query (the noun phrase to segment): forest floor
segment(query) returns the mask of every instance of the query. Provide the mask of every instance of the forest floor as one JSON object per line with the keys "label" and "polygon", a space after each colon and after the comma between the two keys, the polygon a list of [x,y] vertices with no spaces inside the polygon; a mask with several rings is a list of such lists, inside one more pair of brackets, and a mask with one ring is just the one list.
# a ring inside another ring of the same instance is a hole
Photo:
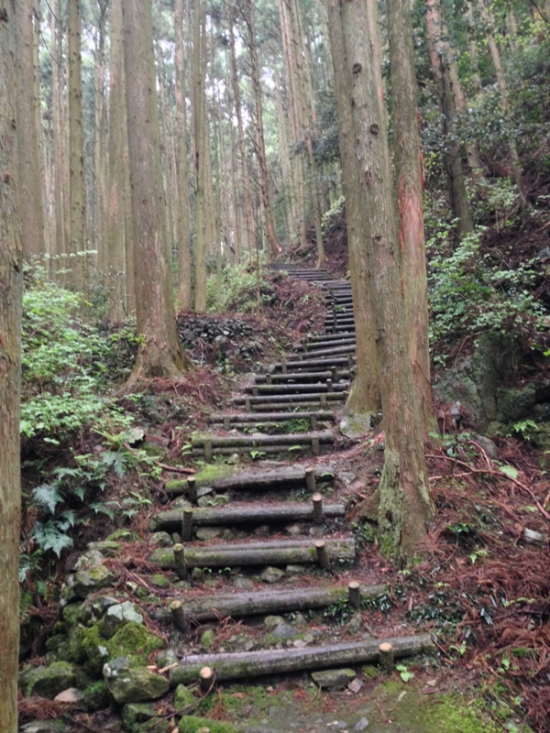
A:
{"label": "forest floor", "polygon": [[[378,637],[401,633],[428,631],[436,641],[437,655],[415,658],[388,676],[364,667],[360,686],[338,692],[323,691],[302,675],[274,678],[261,685],[222,685],[196,708],[211,721],[245,721],[261,731],[375,731],[379,733],[466,733],[534,730],[540,733],[550,730],[550,572],[548,536],[550,483],[547,479],[547,456],[526,441],[504,438],[489,443],[470,429],[454,430],[446,405],[437,405],[441,434],[427,451],[430,479],[437,510],[424,561],[405,570],[384,556],[376,540],[374,499],[383,459],[383,438],[375,431],[354,442],[343,441],[329,460],[340,477],[333,496],[346,502],[347,514],[363,551],[352,575],[362,583],[384,582],[389,590],[382,602],[359,615],[362,629],[375,629]],[[151,496],[157,508],[168,500],[163,485],[175,475],[167,467],[178,464],[192,431],[205,426],[207,413],[220,407],[248,378],[245,373],[274,358],[305,335],[320,328],[324,305],[314,287],[275,276],[272,302],[256,317],[234,319],[248,324],[254,333],[237,338],[196,338],[190,350],[198,368],[181,382],[157,382],[144,386],[143,399],[126,404],[146,431],[147,442],[158,447],[163,477],[151,485]],[[68,721],[70,731],[112,731],[107,713],[89,714],[54,703],[39,704],[31,698],[21,702],[22,724],[43,716]],[[331,618],[318,615],[308,621],[308,629],[319,629],[333,640],[347,638],[351,620],[341,609],[333,609]],[[39,663],[44,641],[58,616],[54,600],[32,610],[43,624],[33,647],[34,663]],[[102,519],[101,524],[92,519],[77,538],[76,552],[118,527]],[[127,480],[112,478],[105,500],[120,501],[132,489]],[[145,539],[152,510],[144,505],[128,527]],[[217,647],[239,630],[239,624],[229,624],[217,631]],[[165,702],[156,709],[160,720],[170,720],[174,710]],[[140,541],[126,548],[135,558],[139,569]],[[227,327],[227,317],[206,316],[204,320]],[[339,277],[345,271],[346,263],[338,258],[334,269]],[[222,575],[213,581],[213,589],[221,590],[227,581]],[[92,437],[86,449],[95,450]],[[72,555],[65,568],[75,564]]]}

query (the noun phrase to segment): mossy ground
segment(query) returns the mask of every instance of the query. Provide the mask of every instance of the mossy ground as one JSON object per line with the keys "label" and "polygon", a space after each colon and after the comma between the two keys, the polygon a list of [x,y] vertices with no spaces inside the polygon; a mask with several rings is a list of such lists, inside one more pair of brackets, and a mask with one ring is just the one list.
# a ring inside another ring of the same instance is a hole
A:
{"label": "mossy ground", "polygon": [[[222,690],[219,695],[210,696],[200,701],[193,718],[180,729],[180,733],[193,733],[201,727],[194,727],[195,721],[202,720],[203,726],[210,727],[208,716],[223,709],[225,715],[238,729],[245,725],[272,728],[277,731],[299,731],[303,733],[316,733],[327,730],[327,723],[338,720],[345,724],[345,730],[352,730],[363,717],[369,721],[369,729],[381,733],[493,733],[500,733],[504,730],[530,733],[531,729],[513,718],[513,714],[507,706],[489,705],[478,691],[469,695],[463,692],[449,691],[439,693],[421,681],[415,680],[406,683],[394,678],[389,680],[381,678],[377,684],[367,680],[362,692],[350,699],[349,693],[324,693],[311,682],[292,689],[262,685],[233,685]],[[217,728],[211,728],[212,733],[218,733]],[[225,729],[220,729],[219,733],[225,733]]]}

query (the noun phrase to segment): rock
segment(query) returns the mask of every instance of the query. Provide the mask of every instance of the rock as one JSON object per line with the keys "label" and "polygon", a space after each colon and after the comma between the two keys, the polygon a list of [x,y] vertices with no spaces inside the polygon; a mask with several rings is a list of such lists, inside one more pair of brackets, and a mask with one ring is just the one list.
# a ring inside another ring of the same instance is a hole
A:
{"label": "rock", "polygon": [[270,535],[270,533],[271,529],[269,525],[265,524],[264,525],[260,525],[254,529],[253,535],[261,537],[266,537]]}
{"label": "rock", "polygon": [[73,686],[75,682],[75,669],[73,665],[67,662],[55,662],[48,666],[44,666],[29,668],[23,671],[20,677],[20,684],[24,695],[27,697],[34,695],[50,699],[54,699],[56,695]]}
{"label": "rock", "polygon": [[130,733],[140,733],[141,724],[157,716],[157,712],[151,703],[129,703],[124,705],[121,712],[124,730]]}
{"label": "rock", "polygon": [[356,479],[356,475],[354,472],[350,471],[342,471],[338,473],[339,477],[343,482],[346,486],[351,484]]}
{"label": "rock", "polygon": [[265,617],[263,624],[267,629],[274,629],[279,625],[285,623],[284,618],[280,616],[270,615]]}
{"label": "rock", "polygon": [[86,600],[80,608],[79,622],[83,624],[87,625],[96,621],[102,618],[110,607],[115,605],[120,604],[120,600],[111,596],[106,595],[104,596],[97,596]]}
{"label": "rock", "polygon": [[117,555],[120,551],[120,545],[117,541],[103,540],[105,541],[91,542],[88,546],[88,550],[96,550],[100,552],[104,557],[113,557]]}
{"label": "rock", "polygon": [[168,578],[164,575],[158,573],[153,575],[150,579],[151,584],[159,588],[165,588],[169,586],[170,582]]}
{"label": "rock", "polygon": [[291,524],[284,527],[285,533],[291,536],[300,536],[303,532],[303,525],[296,523]]}
{"label": "rock", "polygon": [[473,440],[480,445],[487,455],[489,459],[494,460],[498,458],[498,449],[495,443],[489,438],[485,436],[481,435],[473,434],[472,437]]}
{"label": "rock", "polygon": [[355,614],[351,620],[350,620],[346,626],[346,634],[353,636],[363,631],[364,624],[361,618],[360,614]]}
{"label": "rock", "polygon": [[347,415],[342,418],[339,428],[341,433],[346,437],[353,440],[358,439],[370,432],[372,425],[372,417],[369,413],[364,415]]}
{"label": "rock", "polygon": [[176,688],[174,696],[174,707],[177,712],[181,712],[185,709],[196,703],[196,700],[191,690],[184,686],[185,685],[179,684]]}
{"label": "rock", "polygon": [[104,709],[108,707],[110,703],[110,697],[106,683],[102,680],[90,684],[84,691],[83,695],[85,707],[91,712]]}
{"label": "rock", "polygon": [[296,648],[303,648],[307,647],[308,643],[308,642],[303,639],[297,639],[293,641],[293,646]]}
{"label": "rock", "polygon": [[196,537],[198,540],[207,541],[214,539],[218,537],[222,534],[223,529],[219,527],[210,527],[204,526],[197,529],[196,533]]}
{"label": "rock", "polygon": [[362,680],[357,677],[355,679],[350,682],[347,689],[354,694],[356,694],[363,688],[364,684]]}
{"label": "rock", "polygon": [[173,544],[172,540],[169,534],[164,531],[159,532],[155,532],[150,536],[149,541],[149,545],[156,547],[171,547]]}
{"label": "rock", "polygon": [[284,622],[278,624],[271,632],[269,636],[274,640],[285,639],[293,639],[296,635],[296,630],[291,626]]}
{"label": "rock", "polygon": [[103,672],[104,678],[108,688],[115,701],[120,704],[138,702],[157,699],[169,691],[169,682],[165,677],[142,667],[131,667],[129,657],[118,657],[104,665]]}
{"label": "rock", "polygon": [[173,649],[168,649],[161,652],[156,656],[156,662],[157,666],[161,669],[168,666],[178,662],[178,657]]}
{"label": "rock", "polygon": [[61,692],[54,697],[54,701],[70,704],[78,703],[84,700],[84,694],[74,687],[71,687]]}
{"label": "rock", "polygon": [[260,580],[265,583],[272,584],[276,583],[281,580],[285,574],[283,570],[277,568],[271,567],[266,567],[260,576]]}
{"label": "rock", "polygon": [[241,589],[250,589],[254,588],[254,582],[250,579],[246,577],[241,576],[237,576],[233,581],[234,587]]}
{"label": "rock", "polygon": [[21,733],[64,733],[69,730],[63,723],[57,720],[50,720],[40,721],[31,721],[20,728]]}
{"label": "rock", "polygon": [[115,605],[111,605],[104,616],[101,628],[101,633],[105,638],[110,639],[116,632],[119,628],[130,622],[143,625],[144,621],[143,616],[138,611],[135,605],[129,601],[125,601]]}
{"label": "rock", "polygon": [[104,558],[103,554],[97,550],[89,550],[81,555],[78,559],[75,564],[74,569],[76,571],[84,570],[88,568],[92,568],[99,565],[103,562]]}
{"label": "rock", "polygon": [[84,599],[91,593],[113,584],[115,580],[114,576],[106,566],[102,565],[96,565],[79,571],[75,577],[73,589],[77,597]]}
{"label": "rock", "polygon": [[323,689],[334,690],[341,690],[346,688],[352,680],[357,676],[353,669],[346,668],[344,669],[336,669],[317,671],[312,673],[311,676],[315,683]]}
{"label": "rock", "polygon": [[240,457],[238,453],[235,453],[231,455],[227,461],[228,465],[236,465],[240,464]]}
{"label": "rock", "polygon": [[358,731],[356,732],[360,733],[363,731],[368,727],[369,723],[368,719],[366,717],[362,717],[355,725],[353,728],[353,731]]}
{"label": "rock", "polygon": [[288,565],[285,569],[285,576],[290,577],[298,575],[303,575],[307,573],[307,569],[301,565]]}
{"label": "rock", "polygon": [[106,539],[108,541],[131,541],[135,539],[134,534],[131,530],[125,529],[119,529],[109,535]]}
{"label": "rock", "polygon": [[217,506],[226,505],[230,503],[230,497],[226,494],[215,494],[214,496],[208,495],[203,496],[197,499],[197,504],[202,507],[211,506]]}

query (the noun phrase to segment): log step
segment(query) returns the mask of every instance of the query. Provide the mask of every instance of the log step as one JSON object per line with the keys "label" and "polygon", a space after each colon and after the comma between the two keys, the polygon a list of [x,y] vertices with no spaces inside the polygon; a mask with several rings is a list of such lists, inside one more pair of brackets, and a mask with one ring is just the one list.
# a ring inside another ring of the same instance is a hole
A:
{"label": "log step", "polygon": [[276,362],[271,368],[270,374],[283,373],[288,373],[288,371],[292,371],[304,369],[316,370],[314,369],[325,370],[333,367],[352,367],[354,360],[354,355],[320,359],[305,359],[298,361],[296,360],[284,362]]}
{"label": "log step", "polygon": [[[161,512],[154,517],[151,523],[151,531],[157,531],[161,530],[182,532],[182,527],[219,525],[226,526],[242,523],[272,523],[292,521],[313,521],[319,524],[325,520],[344,516],[345,512],[344,504],[323,504],[321,494],[315,493],[310,504],[302,503],[288,502],[284,504],[239,502],[221,507],[214,507],[175,509]],[[190,537],[183,536],[184,541],[189,541]]]}
{"label": "log step", "polygon": [[288,384],[257,384],[246,387],[245,392],[255,395],[283,395],[295,393],[301,394],[327,392],[340,392],[348,390],[350,383],[339,382],[334,384],[331,377],[324,382]]}
{"label": "log step", "polygon": [[262,414],[261,418],[251,413],[241,413],[237,414],[225,413],[211,415],[209,421],[211,425],[221,425],[227,430],[234,426],[238,426],[244,424],[254,423],[259,430],[259,426],[277,427],[284,429],[283,423],[296,420],[308,421],[310,427],[313,431],[317,429],[318,421],[333,421],[335,416],[333,411],[327,410],[314,410],[289,413],[290,412],[272,412]]}
{"label": "log step", "polygon": [[354,335],[337,334],[332,338],[328,338],[322,341],[308,342],[300,345],[295,348],[295,352],[306,352],[314,356],[317,350],[325,349],[337,346],[356,344],[356,339]]}
{"label": "log step", "polygon": [[297,648],[185,656],[179,665],[170,670],[170,683],[172,687],[182,684],[189,684],[198,680],[201,670],[205,667],[211,668],[217,681],[240,679],[273,674],[286,674],[299,671],[358,665],[380,661],[380,646],[382,642],[390,643],[395,659],[433,650],[434,644],[429,634],[423,634],[406,637],[393,637],[385,639],[363,639],[331,645],[306,647],[302,649]]}
{"label": "log step", "polygon": [[384,584],[365,586],[353,581],[347,585],[288,588],[227,593],[212,596],[211,590],[200,598],[189,600],[176,598],[169,604],[174,624],[184,632],[189,622],[203,622],[229,616],[234,617],[242,617],[260,614],[282,613],[324,608],[336,603],[348,601],[352,607],[360,608],[362,600],[381,596],[387,589]]}
{"label": "log step", "polygon": [[236,397],[232,399],[233,404],[245,404],[247,409],[259,409],[254,407],[261,404],[268,406],[263,409],[271,409],[275,411],[286,408],[275,407],[275,405],[283,405],[287,404],[289,410],[295,407],[308,406],[308,403],[319,403],[322,408],[326,408],[328,402],[337,402],[342,401],[345,397],[348,391],[323,392],[317,391],[317,392],[305,394],[273,395],[241,396]]}
{"label": "log step", "polygon": [[257,491],[304,486],[312,493],[316,490],[317,482],[334,481],[334,473],[329,466],[308,467],[283,465],[275,468],[248,471],[238,470],[217,478],[209,479],[201,479],[199,473],[197,478],[191,477],[185,480],[174,482],[175,486],[171,489],[169,483],[166,487],[167,493],[173,495],[186,493],[192,500],[198,488],[208,487],[218,492],[227,491]]}
{"label": "log step", "polygon": [[175,568],[181,577],[185,577],[187,570],[194,567],[235,567],[261,565],[316,564],[329,570],[331,562],[337,560],[354,560],[356,551],[354,538],[344,538],[316,540],[311,539],[299,540],[278,538],[267,542],[257,543],[237,543],[227,542],[223,544],[198,547],[176,544],[173,549],[161,548],[154,550],[150,557],[150,562],[158,564],[163,569]]}
{"label": "log step", "polygon": [[350,376],[350,369],[337,369],[336,367],[330,370],[318,371],[301,371],[281,373],[272,373],[265,375],[256,375],[256,384],[261,384],[266,383],[270,384],[303,381],[308,382],[325,381],[331,378],[334,384],[340,380],[349,380]]}

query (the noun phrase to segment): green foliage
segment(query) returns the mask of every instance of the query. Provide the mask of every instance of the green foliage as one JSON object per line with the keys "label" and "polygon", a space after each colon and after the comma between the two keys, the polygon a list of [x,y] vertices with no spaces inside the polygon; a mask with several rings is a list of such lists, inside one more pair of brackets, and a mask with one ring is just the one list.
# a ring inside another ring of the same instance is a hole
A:
{"label": "green foliage", "polygon": [[269,305],[272,301],[274,294],[274,286],[263,277],[262,263],[260,262],[259,282],[256,267],[256,260],[252,257],[244,258],[242,263],[226,265],[223,269],[221,278],[215,274],[209,276],[207,280],[207,301],[209,310],[215,312],[236,311],[242,313],[249,313],[257,311],[257,301],[258,287],[260,292],[260,304]]}
{"label": "green foliage", "polygon": [[[23,299],[22,340],[22,383],[21,434],[26,439],[39,439],[56,444],[82,432],[84,428],[110,430],[119,429],[129,424],[129,418],[123,415],[112,399],[102,396],[114,379],[126,377],[131,367],[130,355],[136,340],[130,327],[114,333],[107,333],[82,319],[81,310],[83,305],[81,296],[44,280],[40,271],[36,271]],[[123,366],[114,367],[122,361]]]}
{"label": "green foliage", "polygon": [[536,347],[541,334],[547,332],[548,328],[543,308],[533,295],[535,273],[527,262],[515,270],[508,266],[503,258],[492,253],[482,254],[481,244],[484,228],[480,227],[466,237],[453,249],[450,245],[450,225],[443,225],[438,232],[428,243],[430,258],[429,291],[432,311],[431,340],[439,351],[444,344],[469,336],[474,338],[489,331],[512,335],[519,341],[531,347]]}
{"label": "green foliage", "polygon": [[327,236],[339,226],[345,211],[345,196],[340,196],[334,203],[328,211],[323,214],[322,221],[323,236]]}

